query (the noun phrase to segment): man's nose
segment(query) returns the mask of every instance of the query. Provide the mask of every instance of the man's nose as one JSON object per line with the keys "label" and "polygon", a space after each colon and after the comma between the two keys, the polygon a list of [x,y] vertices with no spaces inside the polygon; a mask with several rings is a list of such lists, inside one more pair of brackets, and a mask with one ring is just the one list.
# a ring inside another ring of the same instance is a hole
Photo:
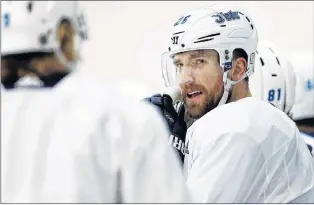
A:
{"label": "man's nose", "polygon": [[186,84],[193,83],[195,81],[194,76],[192,71],[192,67],[190,65],[189,67],[185,67],[183,70],[183,71],[180,75],[179,80],[179,84]]}

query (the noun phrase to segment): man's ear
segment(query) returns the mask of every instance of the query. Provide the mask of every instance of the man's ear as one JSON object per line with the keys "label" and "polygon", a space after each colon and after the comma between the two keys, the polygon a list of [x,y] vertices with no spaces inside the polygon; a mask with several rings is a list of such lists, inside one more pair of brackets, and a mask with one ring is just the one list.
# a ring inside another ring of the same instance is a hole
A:
{"label": "man's ear", "polygon": [[59,41],[60,45],[60,49],[62,53],[68,61],[73,61],[76,59],[76,55],[74,49],[74,29],[70,22],[67,20],[62,20],[58,27],[57,32],[57,40]]}
{"label": "man's ear", "polygon": [[241,77],[245,74],[246,70],[246,66],[247,64],[245,58],[241,57],[240,57],[236,59],[235,59],[232,64],[232,68],[230,74],[230,76],[229,76],[231,80],[236,81],[240,80]]}

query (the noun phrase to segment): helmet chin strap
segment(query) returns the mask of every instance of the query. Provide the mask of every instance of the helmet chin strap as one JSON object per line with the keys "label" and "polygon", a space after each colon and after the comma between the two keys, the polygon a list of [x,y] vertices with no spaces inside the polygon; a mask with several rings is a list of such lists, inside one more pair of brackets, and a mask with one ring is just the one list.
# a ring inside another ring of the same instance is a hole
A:
{"label": "helmet chin strap", "polygon": [[238,81],[233,81],[229,79],[227,75],[228,73],[228,71],[224,72],[223,76],[224,88],[224,92],[218,104],[218,106],[225,104],[226,104],[227,100],[228,100],[229,92],[231,92],[234,85],[235,85],[239,82],[241,81],[248,76],[248,75],[247,71]]}

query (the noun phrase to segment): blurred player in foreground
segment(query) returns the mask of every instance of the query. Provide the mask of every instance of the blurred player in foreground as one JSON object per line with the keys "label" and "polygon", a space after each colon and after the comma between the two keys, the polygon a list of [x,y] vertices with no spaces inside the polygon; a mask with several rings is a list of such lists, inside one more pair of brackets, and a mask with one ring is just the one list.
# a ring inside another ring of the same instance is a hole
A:
{"label": "blurred player in foreground", "polygon": [[314,69],[313,52],[308,52],[306,53],[294,53],[292,56],[292,62],[294,66],[296,78],[295,99],[295,103],[291,111],[292,118],[296,123],[302,135],[306,141],[308,145],[312,145],[311,150],[314,155],[314,145],[313,147],[314,141]]}
{"label": "blurred player in foreground", "polygon": [[[255,53],[258,41],[257,32],[253,21],[245,12],[225,5],[215,5],[208,8],[187,13],[176,21],[170,36],[168,51],[162,55],[162,66],[164,78],[167,86],[176,85],[180,86],[185,108],[188,116],[196,120],[188,129],[186,137],[187,148],[184,164],[187,185],[196,202],[217,203],[264,203],[313,202],[313,196],[314,162],[294,122],[284,113],[270,104],[251,97],[247,78],[253,74],[254,68]],[[182,118],[182,114],[175,117]],[[160,96],[161,100],[166,96]]]}
{"label": "blurred player in foreground", "polygon": [[[272,44],[268,42],[259,43],[255,65],[255,73],[250,77],[250,81],[249,85],[252,92],[252,96],[263,100],[272,104],[286,113],[289,117],[293,117],[292,116],[291,110],[294,104],[295,100],[296,78],[293,66],[284,54],[277,47]],[[306,143],[308,147],[311,152],[313,151],[313,137],[311,141],[309,136],[302,133],[299,133],[303,136]],[[309,99],[303,99],[306,101]]]}
{"label": "blurred player in foreground", "polygon": [[[130,96],[115,91],[115,86],[106,85],[86,77],[81,77],[73,73],[65,75],[75,68],[78,56],[73,42],[86,40],[85,23],[77,2],[31,1],[2,1],[1,53],[2,72],[1,81],[5,87],[14,89],[1,89],[1,202],[6,203],[146,203],[166,202],[171,203],[189,202],[180,165],[173,151],[167,145],[167,134],[162,121],[156,112],[149,106],[131,100]],[[43,88],[53,86],[57,85],[59,89]],[[30,89],[35,87],[41,89]],[[124,103],[127,99],[128,105]]]}

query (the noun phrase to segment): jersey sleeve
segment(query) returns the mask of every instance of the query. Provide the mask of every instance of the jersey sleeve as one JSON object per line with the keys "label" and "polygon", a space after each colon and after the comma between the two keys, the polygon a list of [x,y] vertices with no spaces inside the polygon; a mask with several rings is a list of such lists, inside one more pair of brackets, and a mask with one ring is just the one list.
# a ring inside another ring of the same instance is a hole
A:
{"label": "jersey sleeve", "polygon": [[223,135],[219,136],[218,140],[210,142],[202,152],[197,156],[188,174],[187,183],[188,188],[192,196],[197,202],[206,203],[247,203],[259,197],[254,197],[260,194],[260,190],[258,188],[265,178],[265,175],[262,169],[264,162],[264,157],[261,149],[255,141],[244,133],[228,133]]}
{"label": "jersey sleeve", "polygon": [[183,176],[182,168],[178,157],[172,148],[168,146],[168,140],[169,136],[164,123],[158,113],[148,105],[145,104],[141,109],[137,116],[133,116],[127,123],[127,129],[123,130],[122,138],[127,138],[132,140],[119,143],[124,144],[123,148],[123,153],[120,157],[121,164],[120,171],[120,186],[119,190],[121,191],[121,203],[178,203],[189,202],[189,197]]}

